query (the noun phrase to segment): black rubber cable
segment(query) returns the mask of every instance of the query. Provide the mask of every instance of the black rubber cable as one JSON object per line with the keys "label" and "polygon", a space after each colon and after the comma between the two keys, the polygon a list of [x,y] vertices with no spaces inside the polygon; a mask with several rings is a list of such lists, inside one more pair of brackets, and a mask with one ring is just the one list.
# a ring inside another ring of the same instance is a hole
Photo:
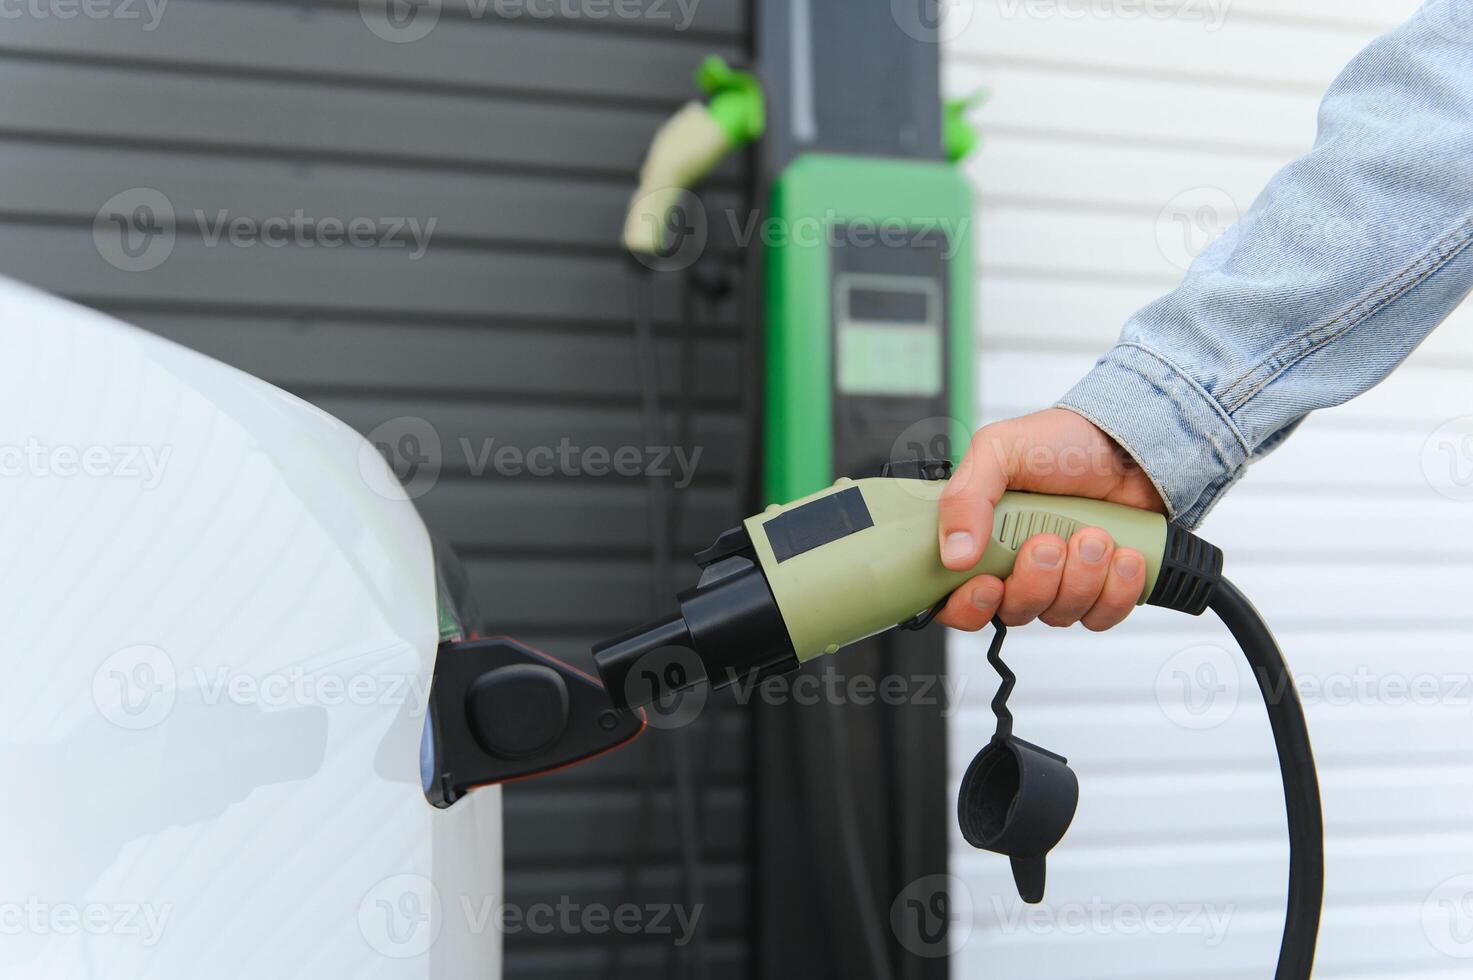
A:
{"label": "black rubber cable", "polygon": [[1321,913],[1324,881],[1323,819],[1317,774],[1304,711],[1291,674],[1269,629],[1249,600],[1226,578],[1217,579],[1208,605],[1233,635],[1253,671],[1266,707],[1277,751],[1286,804],[1290,857],[1287,910],[1275,980],[1307,980],[1311,977]]}
{"label": "black rubber cable", "polygon": [[[694,923],[694,936],[680,954],[689,958],[693,976],[700,978],[707,976],[704,921],[705,889],[699,822],[696,812],[694,767],[687,729],[669,732],[673,766],[673,804],[686,902]],[[652,271],[632,260],[631,303],[634,318],[635,368],[641,395],[641,430],[646,449],[657,449],[666,445],[660,410],[658,355],[654,326]],[[649,522],[652,540],[653,573],[651,577],[652,609],[659,610],[675,590],[673,573],[675,529],[669,515],[668,489],[663,474],[647,473]]]}

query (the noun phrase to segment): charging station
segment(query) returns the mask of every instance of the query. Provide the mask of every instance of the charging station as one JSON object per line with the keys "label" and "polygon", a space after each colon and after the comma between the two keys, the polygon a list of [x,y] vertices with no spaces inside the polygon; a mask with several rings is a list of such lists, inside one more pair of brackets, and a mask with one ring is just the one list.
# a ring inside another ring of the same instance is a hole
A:
{"label": "charging station", "polygon": [[[767,94],[767,128],[757,154],[769,224],[781,234],[764,247],[764,505],[798,499],[844,476],[873,476],[898,453],[951,458],[961,450],[956,433],[970,430],[973,413],[972,193],[959,167],[947,156],[940,84],[940,45],[901,31],[890,4],[856,4],[842,0],[759,0],[756,55]],[[843,693],[837,704],[767,704],[756,698],[754,789],[756,951],[757,975],[868,976],[883,962],[899,977],[946,977],[946,958],[917,956],[891,930],[891,903],[913,881],[946,872],[951,803],[947,794],[947,740],[940,679],[946,668],[945,634],[892,631],[855,646],[842,661],[818,661],[804,670]],[[817,909],[824,928],[811,927]]]}

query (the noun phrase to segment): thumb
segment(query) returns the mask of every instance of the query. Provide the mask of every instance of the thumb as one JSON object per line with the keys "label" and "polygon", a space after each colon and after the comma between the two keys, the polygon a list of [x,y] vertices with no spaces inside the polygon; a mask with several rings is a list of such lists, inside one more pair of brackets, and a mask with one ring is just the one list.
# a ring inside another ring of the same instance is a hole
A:
{"label": "thumb", "polygon": [[992,440],[984,437],[984,429],[973,440],[964,459],[942,493],[939,502],[939,542],[943,564],[950,569],[959,571],[971,568],[980,560],[991,531],[995,506],[1007,487],[1007,475],[992,448]]}

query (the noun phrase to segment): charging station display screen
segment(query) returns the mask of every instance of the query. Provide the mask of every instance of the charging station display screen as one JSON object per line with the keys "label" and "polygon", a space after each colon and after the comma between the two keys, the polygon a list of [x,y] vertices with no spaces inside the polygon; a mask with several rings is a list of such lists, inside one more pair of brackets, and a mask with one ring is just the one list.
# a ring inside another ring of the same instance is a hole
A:
{"label": "charging station display screen", "polygon": [[934,279],[916,276],[891,276],[867,274],[841,274],[835,283],[837,389],[844,394],[908,397],[935,397],[943,391],[944,337],[940,284]]}

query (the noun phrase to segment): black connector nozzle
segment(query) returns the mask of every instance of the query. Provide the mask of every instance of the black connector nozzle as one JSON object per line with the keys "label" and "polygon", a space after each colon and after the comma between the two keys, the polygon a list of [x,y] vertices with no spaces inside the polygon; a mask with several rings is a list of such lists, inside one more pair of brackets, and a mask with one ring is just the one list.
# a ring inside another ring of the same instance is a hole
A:
{"label": "black connector nozzle", "polygon": [[594,661],[612,701],[621,708],[639,708],[707,680],[718,689],[754,672],[758,677],[797,668],[798,664],[786,627],[763,573],[750,559],[730,554],[709,567],[700,584],[678,596],[680,612],[595,646]]}

